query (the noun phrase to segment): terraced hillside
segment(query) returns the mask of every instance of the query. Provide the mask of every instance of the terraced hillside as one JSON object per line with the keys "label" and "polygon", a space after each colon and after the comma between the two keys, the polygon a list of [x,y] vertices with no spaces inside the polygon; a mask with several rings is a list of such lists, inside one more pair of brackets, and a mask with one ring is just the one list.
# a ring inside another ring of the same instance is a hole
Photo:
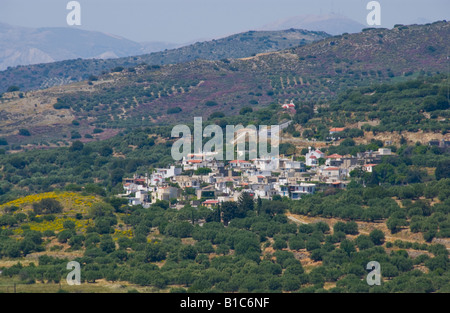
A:
{"label": "terraced hillside", "polygon": [[[163,66],[155,65],[140,65],[129,69],[117,68],[110,73],[79,83],[26,93],[4,93],[0,106],[1,131],[0,136],[32,143],[36,139],[72,139],[73,119],[89,132],[96,128],[118,129],[185,122],[191,122],[194,116],[202,116],[206,119],[212,114],[237,115],[242,107],[250,107],[256,110],[272,104],[278,105],[292,99],[302,102],[308,101],[318,104],[325,104],[336,97],[339,92],[358,86],[368,86],[374,83],[402,81],[422,75],[427,76],[447,68],[447,57],[450,22],[438,22],[425,25],[397,26],[393,29],[369,29],[360,33],[327,38],[309,45],[238,59],[225,59],[213,61],[200,60]],[[20,136],[18,127],[26,123],[30,136]],[[53,121],[42,124],[42,108],[46,110],[45,116],[54,116]]]}
{"label": "terraced hillside", "polygon": [[53,86],[64,85],[86,79],[91,75],[98,75],[117,67],[132,67],[144,63],[152,65],[162,65],[186,62],[198,59],[211,60],[219,60],[225,58],[238,58],[251,56],[258,53],[276,51],[306,44],[329,37],[327,33],[293,29],[280,31],[251,31],[237,34],[211,41],[199,42],[179,48],[135,56],[110,59],[77,59],[34,65],[12,67],[0,73],[0,92],[4,92],[11,86],[16,86],[25,91],[36,89],[47,88]]}

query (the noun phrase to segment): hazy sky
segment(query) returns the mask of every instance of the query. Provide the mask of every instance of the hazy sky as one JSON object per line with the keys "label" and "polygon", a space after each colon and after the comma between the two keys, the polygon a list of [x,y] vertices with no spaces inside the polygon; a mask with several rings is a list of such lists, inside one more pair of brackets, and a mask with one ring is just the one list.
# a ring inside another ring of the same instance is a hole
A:
{"label": "hazy sky", "polygon": [[[305,14],[322,14],[335,13],[340,14],[366,25],[366,17],[369,12],[365,7],[370,0],[78,0],[81,6],[81,26],[74,26],[82,29],[100,31],[125,37],[137,41],[162,41],[183,43],[201,39],[219,38],[234,33],[255,29],[277,20]],[[36,27],[69,27],[66,22],[66,17],[69,12],[65,7],[70,0],[0,0],[0,22],[21,26]],[[450,0],[378,0],[381,5],[381,27],[391,28],[395,24],[424,23],[439,20],[450,20]]]}

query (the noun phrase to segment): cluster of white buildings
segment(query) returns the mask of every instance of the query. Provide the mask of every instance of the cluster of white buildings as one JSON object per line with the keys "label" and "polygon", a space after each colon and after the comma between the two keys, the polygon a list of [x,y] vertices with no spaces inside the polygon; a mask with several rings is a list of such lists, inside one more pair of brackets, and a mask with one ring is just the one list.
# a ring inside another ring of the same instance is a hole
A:
{"label": "cluster of white buildings", "polygon": [[130,205],[142,205],[146,207],[159,200],[191,201],[191,205],[213,206],[225,201],[236,201],[242,192],[248,192],[256,198],[270,199],[277,195],[295,200],[301,199],[305,195],[315,193],[319,184],[324,187],[346,188],[349,173],[358,166],[369,172],[381,161],[381,156],[391,154],[391,150],[382,148],[374,152],[370,151],[353,156],[343,156],[336,154],[326,156],[321,150],[309,148],[305,156],[305,161],[297,161],[291,158],[261,158],[250,160],[215,161],[214,154],[195,153],[187,155],[181,162],[166,169],[157,169],[149,174],[123,179],[124,192],[121,196],[128,197]]}
{"label": "cluster of white buildings", "polygon": [[359,153],[355,156],[345,156],[337,154],[325,155],[322,151],[309,149],[305,156],[305,164],[309,167],[307,172],[313,173],[312,180],[326,183],[338,187],[345,188],[349,176],[351,171],[357,168],[361,168],[363,171],[372,172],[374,167],[382,161],[382,157],[392,155],[391,149],[387,148],[380,148],[376,151],[368,151],[363,153]]}
{"label": "cluster of white buildings", "polygon": [[302,195],[315,193],[316,184],[309,183],[304,162],[296,161],[290,158],[262,158],[249,161],[245,160],[233,160],[228,162],[216,161],[212,155],[198,153],[188,155],[176,166],[172,166],[166,169],[157,169],[152,173],[123,179],[124,193],[119,196],[128,197],[130,205],[136,205],[140,204],[146,207],[159,200],[179,200],[198,199],[193,204],[212,206],[224,201],[236,201],[242,192],[250,192],[255,198],[270,199],[275,195],[285,196],[294,199],[300,199]]}

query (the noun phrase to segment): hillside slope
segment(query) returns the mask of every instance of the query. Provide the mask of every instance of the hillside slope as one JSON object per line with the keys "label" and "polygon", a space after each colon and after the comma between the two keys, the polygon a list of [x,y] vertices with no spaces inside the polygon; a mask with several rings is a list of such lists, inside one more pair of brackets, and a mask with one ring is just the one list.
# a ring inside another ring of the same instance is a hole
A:
{"label": "hillside slope", "polygon": [[[25,49],[17,61],[34,52],[41,62],[49,62],[54,60],[69,59],[64,61],[10,68],[0,73],[0,92],[7,90],[9,86],[14,85],[25,91],[33,89],[46,88],[51,86],[62,85],[86,79],[91,75],[98,75],[115,67],[131,67],[142,63],[162,65],[191,61],[196,59],[217,60],[224,58],[236,58],[247,57],[255,54],[280,50],[313,42],[331,36],[323,32],[312,32],[301,30],[289,30],[287,31],[263,31],[257,32],[253,31],[242,33],[211,41],[199,42],[179,48],[146,54],[142,51],[143,47],[135,43],[133,50],[127,49],[113,49],[112,44],[119,40],[111,36],[110,40],[116,40],[112,43],[108,44],[102,34],[95,36],[89,33],[80,35],[76,33],[74,42],[66,43],[60,40],[58,48],[50,49],[32,45],[37,39],[30,40],[24,39],[27,44],[23,44]],[[80,52],[58,57],[52,56],[60,50],[72,50]],[[87,43],[77,44],[84,37],[88,37]],[[51,38],[55,37],[55,29],[50,35],[45,35]],[[140,55],[135,57],[123,57],[130,55]],[[53,54],[44,52],[51,49]],[[0,66],[2,52],[0,48]],[[49,45],[44,41],[41,45]],[[106,52],[101,49],[109,48]],[[76,50],[74,45],[80,46]],[[145,49],[152,48],[146,45]],[[94,42],[101,43],[97,46]],[[131,42],[124,46],[130,46]],[[30,52],[31,48],[35,49]]]}
{"label": "hillside slope", "polygon": [[[299,101],[310,101],[320,104],[336,98],[338,93],[357,86],[368,86],[374,83],[407,80],[420,74],[426,75],[447,69],[447,52],[449,47],[450,23],[437,22],[429,25],[400,26],[393,29],[371,29],[360,33],[328,38],[309,45],[289,49],[279,52],[266,53],[247,58],[213,61],[200,60],[164,66],[140,66],[103,75],[96,80],[27,93],[20,97],[20,93],[6,93],[0,107],[0,136],[9,137],[14,141],[25,142],[23,136],[17,137],[19,127],[26,124],[32,136],[70,136],[67,126],[75,119],[81,121],[83,130],[96,127],[109,128],[123,128],[189,122],[196,116],[207,118],[214,112],[220,112],[226,115],[238,115],[240,109],[247,106],[259,109],[270,104],[279,104],[292,99]],[[54,122],[42,123],[42,110],[46,110],[45,116],[54,116]]]}

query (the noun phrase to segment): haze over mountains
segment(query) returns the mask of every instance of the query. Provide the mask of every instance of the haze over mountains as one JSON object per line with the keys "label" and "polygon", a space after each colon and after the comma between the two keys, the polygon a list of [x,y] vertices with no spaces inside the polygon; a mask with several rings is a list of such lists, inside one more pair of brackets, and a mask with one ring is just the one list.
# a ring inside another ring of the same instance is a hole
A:
{"label": "haze over mountains", "polygon": [[[71,27],[56,27],[34,28],[15,26],[0,22],[0,71],[12,66],[46,63],[79,58],[86,59],[106,59],[132,56],[182,47],[190,43],[150,42],[137,42],[115,35],[94,31],[89,31]],[[332,35],[336,35],[344,33],[354,33],[359,31],[365,26],[344,16],[333,14],[323,15],[302,15],[280,20],[264,25],[260,30],[270,31],[275,30],[285,30],[291,28],[325,32]]]}
{"label": "haze over mountains", "polygon": [[339,35],[345,33],[356,33],[362,30],[366,26],[344,16],[336,14],[326,14],[322,15],[301,15],[279,20],[265,25],[260,30],[279,30],[292,28],[301,29],[305,29],[313,31],[323,31],[332,35]]}
{"label": "haze over mountains", "polygon": [[0,23],[0,70],[3,70],[10,66],[34,64],[81,58],[85,59],[94,58],[102,59],[123,57],[133,55],[137,55],[176,47],[176,44],[157,42],[139,43],[117,36],[94,31],[88,31],[75,28],[63,27],[29,28]]}

